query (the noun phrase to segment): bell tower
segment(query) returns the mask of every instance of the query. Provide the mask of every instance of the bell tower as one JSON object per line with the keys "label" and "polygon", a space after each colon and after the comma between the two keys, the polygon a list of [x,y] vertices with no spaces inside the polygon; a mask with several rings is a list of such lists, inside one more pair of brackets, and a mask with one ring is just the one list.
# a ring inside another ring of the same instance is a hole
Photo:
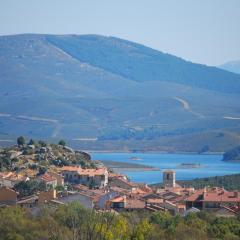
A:
{"label": "bell tower", "polygon": [[163,173],[163,184],[165,188],[171,188],[175,187],[176,173],[175,171],[171,170],[165,170]]}

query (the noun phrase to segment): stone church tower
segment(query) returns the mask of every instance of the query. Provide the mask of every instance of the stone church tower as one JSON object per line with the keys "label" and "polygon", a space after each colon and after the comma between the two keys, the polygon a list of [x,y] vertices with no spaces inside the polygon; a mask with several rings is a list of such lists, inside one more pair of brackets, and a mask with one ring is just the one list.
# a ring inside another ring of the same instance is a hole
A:
{"label": "stone church tower", "polygon": [[163,181],[164,187],[169,188],[171,188],[175,187],[176,183],[175,184],[176,176],[176,172],[172,170],[165,170],[163,173]]}

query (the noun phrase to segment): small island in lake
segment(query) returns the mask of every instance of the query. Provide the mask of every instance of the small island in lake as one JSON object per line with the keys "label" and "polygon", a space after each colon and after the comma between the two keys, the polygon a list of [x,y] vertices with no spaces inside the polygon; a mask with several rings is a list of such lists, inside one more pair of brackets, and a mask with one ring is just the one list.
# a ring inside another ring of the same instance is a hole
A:
{"label": "small island in lake", "polygon": [[128,159],[132,160],[143,160],[141,158],[134,156],[133,156]]}
{"label": "small island in lake", "polygon": [[103,162],[105,166],[106,166],[110,169],[116,171],[114,172],[129,171],[160,171],[160,169],[158,168],[146,165],[134,163],[122,162],[112,161],[108,160],[104,160]]}
{"label": "small island in lake", "polygon": [[179,168],[201,168],[204,166],[202,164],[198,163],[181,163],[181,164],[176,167]]}

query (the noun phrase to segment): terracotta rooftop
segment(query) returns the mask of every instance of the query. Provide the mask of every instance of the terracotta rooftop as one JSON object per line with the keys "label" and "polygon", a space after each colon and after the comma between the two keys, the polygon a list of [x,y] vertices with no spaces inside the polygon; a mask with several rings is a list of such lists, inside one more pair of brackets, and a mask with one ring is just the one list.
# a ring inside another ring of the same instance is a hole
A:
{"label": "terracotta rooftop", "polygon": [[118,178],[119,181],[121,181],[126,184],[130,186],[131,187],[138,187],[138,184],[124,179],[122,178]]}
{"label": "terracotta rooftop", "polygon": [[125,208],[130,209],[144,209],[145,207],[145,201],[144,201],[137,199],[127,199]]}
{"label": "terracotta rooftop", "polygon": [[160,197],[166,200],[172,200],[181,196],[180,194],[170,191],[165,191],[167,192],[163,192],[159,194]]}
{"label": "terracotta rooftop", "polygon": [[211,201],[216,202],[214,201],[227,202],[240,202],[240,192],[229,192],[222,189],[217,189],[219,190],[211,191],[204,193],[204,199],[202,200],[210,202]]}
{"label": "terracotta rooftop", "polygon": [[40,176],[40,179],[45,182],[49,182],[56,181],[56,178],[46,173],[44,175]]}
{"label": "terracotta rooftop", "polygon": [[80,166],[62,166],[64,167],[58,169],[61,171],[74,171],[78,172],[81,168]]}
{"label": "terracotta rooftop", "polygon": [[153,204],[157,204],[162,203],[165,201],[163,199],[153,198],[149,198],[151,199],[147,199],[147,203]]}
{"label": "terracotta rooftop", "polygon": [[221,206],[227,209],[230,209],[234,212],[238,214],[240,214],[240,206],[237,205],[233,206]]}
{"label": "terracotta rooftop", "polygon": [[120,203],[126,201],[126,203],[125,208],[130,209],[141,209],[145,208],[145,201],[139,200],[140,199],[130,198],[126,198],[126,196],[117,196],[119,197],[115,197],[115,198],[110,200],[110,202],[115,203]]}
{"label": "terracotta rooftop", "polygon": [[221,206],[221,208],[226,209],[226,210],[235,214],[239,214],[240,209],[237,207],[233,207],[229,206],[231,207],[225,206]]}
{"label": "terracotta rooftop", "polygon": [[133,194],[144,195],[148,193],[146,192],[141,189],[135,188],[137,189],[134,189],[130,192]]}
{"label": "terracotta rooftop", "polygon": [[117,197],[113,199],[110,200],[110,202],[117,203],[126,201],[124,200],[126,199],[122,196],[118,196],[120,197]]}
{"label": "terracotta rooftop", "polygon": [[36,202],[38,200],[38,196],[32,195],[30,196],[28,196],[24,198],[19,199],[17,202],[17,204],[32,203]]}
{"label": "terracotta rooftop", "polygon": [[73,188],[79,192],[79,194],[80,194],[91,197],[94,201],[98,201],[102,196],[106,194],[106,193],[105,189],[89,189],[88,187],[81,184],[76,184],[78,185],[74,185]]}
{"label": "terracotta rooftop", "polygon": [[111,186],[110,189],[111,190],[118,193],[127,195],[128,193],[130,196],[131,192],[132,191],[119,187],[115,186]]}
{"label": "terracotta rooftop", "polygon": [[9,177],[14,173],[12,172],[0,172],[0,178],[5,178]]}
{"label": "terracotta rooftop", "polygon": [[203,195],[204,190],[202,189],[195,191],[192,195],[187,198],[186,201],[191,201],[191,202],[195,201],[200,200],[202,193]]}
{"label": "terracotta rooftop", "polygon": [[109,175],[110,178],[119,178],[117,177],[125,178],[125,176],[121,174],[117,173],[110,172]]}
{"label": "terracotta rooftop", "polygon": [[201,189],[196,191],[193,195],[190,196],[185,200],[190,201],[197,201],[216,202],[240,202],[240,192],[229,192],[222,188],[213,188],[211,189]]}
{"label": "terracotta rooftop", "polygon": [[28,178],[21,175],[14,172],[2,172],[4,173],[0,173],[0,178],[5,179],[12,180],[10,181],[14,181],[21,180],[19,181],[23,180],[27,180],[25,179]]}

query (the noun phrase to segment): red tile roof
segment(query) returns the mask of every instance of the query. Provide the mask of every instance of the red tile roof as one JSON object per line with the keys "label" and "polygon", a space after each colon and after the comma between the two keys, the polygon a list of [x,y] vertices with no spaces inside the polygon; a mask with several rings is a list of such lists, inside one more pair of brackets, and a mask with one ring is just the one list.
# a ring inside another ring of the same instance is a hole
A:
{"label": "red tile roof", "polygon": [[198,190],[192,195],[187,198],[186,201],[190,201],[192,202],[197,201],[216,202],[240,202],[240,192],[229,192],[222,188],[214,188],[210,189],[202,189]]}
{"label": "red tile roof", "polygon": [[58,169],[61,171],[74,171],[78,172],[81,168],[80,166],[62,166],[64,167]]}
{"label": "red tile roof", "polygon": [[41,180],[45,182],[49,182],[56,181],[56,178],[46,173],[40,177]]}
{"label": "red tile roof", "polygon": [[149,200],[148,198],[146,202],[152,204],[157,204],[162,203],[165,201],[163,199],[155,198],[150,198]]}
{"label": "red tile roof", "polygon": [[214,202],[218,201],[219,202],[240,202],[240,193],[234,192],[230,192],[223,190],[219,190],[221,191],[217,191],[204,193],[204,201],[211,202],[211,201]]}
{"label": "red tile roof", "polygon": [[78,185],[74,185],[73,188],[79,192],[80,194],[91,197],[94,201],[97,201],[103,196],[107,193],[105,189],[89,189],[88,187],[81,184],[76,184]]}
{"label": "red tile roof", "polygon": [[187,201],[189,201],[193,202],[198,200],[199,198],[200,200],[201,195],[202,195],[204,190],[203,189],[199,189],[201,190],[198,190],[195,192],[190,196],[185,200]]}
{"label": "red tile roof", "polygon": [[115,203],[119,203],[126,202],[125,207],[123,208],[130,209],[141,209],[145,208],[145,201],[138,199],[132,198],[128,198],[125,196],[117,196],[119,197],[115,197],[115,198],[110,200],[109,202]]}
{"label": "red tile roof", "polygon": [[140,186],[136,183],[126,180],[122,178],[117,178],[117,180],[129,186],[130,187],[137,187]]}
{"label": "red tile roof", "polygon": [[127,199],[125,208],[130,209],[144,209],[145,207],[145,201],[137,199]]}
{"label": "red tile roof", "polygon": [[21,175],[14,172],[3,172],[1,173],[0,174],[0,179],[6,179],[12,181],[16,181],[20,180],[18,181],[23,181],[27,179],[27,177]]}
{"label": "red tile roof", "polygon": [[110,200],[110,202],[117,203],[126,201],[124,200],[126,199],[122,196],[118,196],[120,197],[117,197],[113,199]]}

